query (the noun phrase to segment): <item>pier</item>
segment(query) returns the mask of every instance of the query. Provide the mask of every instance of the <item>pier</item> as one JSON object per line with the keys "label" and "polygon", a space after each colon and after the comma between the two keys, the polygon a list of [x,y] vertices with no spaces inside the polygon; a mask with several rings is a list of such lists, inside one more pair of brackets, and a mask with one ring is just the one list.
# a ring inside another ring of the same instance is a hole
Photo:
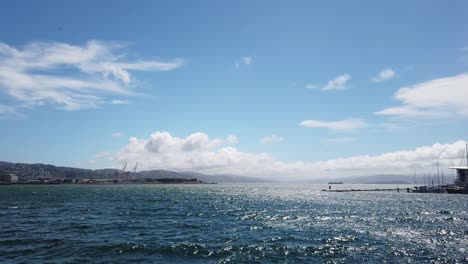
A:
{"label": "pier", "polygon": [[326,192],[366,192],[385,191],[396,191],[398,192],[402,191],[411,192],[411,189],[409,188],[403,188],[405,189],[397,188],[377,188],[375,189],[324,189],[321,191]]}

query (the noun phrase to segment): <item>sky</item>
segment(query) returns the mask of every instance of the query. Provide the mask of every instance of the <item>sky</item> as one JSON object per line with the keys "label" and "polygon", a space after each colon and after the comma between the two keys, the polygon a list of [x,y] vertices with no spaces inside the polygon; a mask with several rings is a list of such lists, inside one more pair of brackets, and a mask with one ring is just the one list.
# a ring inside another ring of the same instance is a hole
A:
{"label": "sky", "polygon": [[444,168],[461,164],[468,129],[468,5],[465,1],[128,1],[3,1],[0,16],[0,161],[42,163],[93,169],[138,164],[140,170],[159,169],[293,179],[380,174],[434,173],[436,161]]}

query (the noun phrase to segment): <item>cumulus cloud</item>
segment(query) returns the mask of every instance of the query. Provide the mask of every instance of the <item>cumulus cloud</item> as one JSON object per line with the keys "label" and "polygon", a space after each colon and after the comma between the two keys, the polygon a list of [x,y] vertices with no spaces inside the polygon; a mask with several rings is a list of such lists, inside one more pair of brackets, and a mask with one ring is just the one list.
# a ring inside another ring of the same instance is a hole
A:
{"label": "cumulus cloud", "polygon": [[468,73],[455,76],[436,79],[414,85],[414,86],[400,88],[394,95],[395,99],[399,101],[402,105],[385,109],[374,113],[378,115],[387,115],[405,117],[468,117],[468,92]]}
{"label": "cumulus cloud", "polygon": [[[65,110],[76,110],[86,108],[94,108],[104,103],[106,98],[113,96],[127,96],[135,93],[131,90],[134,79],[129,72],[136,71],[168,71],[176,69],[183,65],[183,60],[177,59],[166,61],[148,61],[140,60],[132,61],[126,60],[124,54],[118,51],[124,49],[122,45],[111,44],[92,40],[81,46],[58,42],[34,42],[18,48],[0,42],[0,91],[21,103],[28,106],[34,106],[50,104]],[[124,101],[115,100],[111,103]]]}
{"label": "cumulus cloud", "polygon": [[142,164],[142,169],[162,169],[178,171],[191,171],[210,174],[234,174],[247,176],[270,177],[275,177],[279,179],[318,178],[332,176],[350,176],[393,173],[412,173],[414,168],[420,171],[432,171],[437,161],[443,166],[449,166],[458,165],[464,152],[465,142],[459,141],[449,144],[437,144],[417,148],[413,150],[391,152],[373,156],[366,155],[315,162],[286,162],[280,161],[265,153],[254,153],[244,152],[232,147],[222,147],[219,143],[219,139],[210,139],[206,133],[195,133],[184,138],[176,137],[167,132],[156,132],[146,139],[130,138],[126,146],[116,155],[114,160],[122,164],[126,162]]}
{"label": "cumulus cloud", "polygon": [[395,76],[396,78],[396,73],[393,69],[387,68],[389,69],[385,69],[379,72],[377,76],[372,79],[372,81],[377,83],[389,80],[394,78]]}
{"label": "cumulus cloud", "polygon": [[321,89],[325,91],[338,90],[344,90],[347,88],[346,85],[351,78],[351,75],[349,74],[345,74],[338,76],[330,81]]}
{"label": "cumulus cloud", "polygon": [[335,131],[352,131],[357,129],[366,127],[367,123],[359,119],[344,119],[346,120],[336,121],[328,121],[310,120],[306,120],[301,122],[300,125],[305,127],[314,128],[326,128]]}
{"label": "cumulus cloud", "polygon": [[270,144],[282,142],[284,139],[285,138],[275,135],[270,135],[272,136],[267,136],[260,139],[260,142],[263,144]]}

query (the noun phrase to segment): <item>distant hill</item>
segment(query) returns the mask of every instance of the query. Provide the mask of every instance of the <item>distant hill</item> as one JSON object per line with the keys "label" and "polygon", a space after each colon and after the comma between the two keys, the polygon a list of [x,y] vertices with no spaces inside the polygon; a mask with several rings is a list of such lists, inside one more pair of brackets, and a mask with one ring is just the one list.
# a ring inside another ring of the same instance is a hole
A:
{"label": "distant hill", "polygon": [[[95,170],[67,167],[60,167],[48,164],[43,164],[39,163],[35,164],[17,163],[13,163],[0,161],[0,174],[7,173],[13,173],[22,178],[33,179],[41,177],[62,178],[93,179],[112,179],[116,173],[120,173],[120,177],[123,177],[121,172],[116,169],[101,169]],[[178,172],[162,170],[151,170],[149,171],[142,171],[135,174],[131,173],[127,177],[160,179],[163,178],[181,178],[185,179],[196,178],[202,181],[212,183],[258,183],[275,182],[273,181],[260,178],[231,175],[208,175],[190,172]]]}
{"label": "distant hill", "polygon": [[[63,178],[92,179],[112,179],[116,173],[120,173],[120,177],[123,177],[122,172],[116,169],[101,169],[95,170],[67,167],[61,167],[48,164],[36,163],[38,164],[13,163],[0,161],[0,174],[7,173],[14,173],[20,177],[30,179],[42,177]],[[129,174],[127,177],[160,179],[163,178],[181,178],[185,179],[196,178],[202,181],[212,183],[265,183],[288,182],[285,178],[279,180],[251,177],[224,174],[214,175],[209,175],[192,172],[179,172],[163,170],[150,170],[148,171],[141,171],[134,174]],[[290,182],[303,183],[307,183],[326,184],[331,181],[340,181],[346,184],[409,184],[413,183],[413,176],[399,175],[374,175],[372,176],[336,177],[332,178],[323,178],[307,180],[298,180]]]}

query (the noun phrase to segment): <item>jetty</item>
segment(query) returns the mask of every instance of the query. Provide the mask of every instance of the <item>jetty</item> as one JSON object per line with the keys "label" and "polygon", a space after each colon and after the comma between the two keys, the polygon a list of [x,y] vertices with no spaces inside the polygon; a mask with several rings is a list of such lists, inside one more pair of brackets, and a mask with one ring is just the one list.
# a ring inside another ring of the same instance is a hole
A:
{"label": "jetty", "polygon": [[[468,144],[466,144],[465,149],[466,156],[464,155],[461,161],[460,166],[449,168],[456,171],[456,180],[452,183],[445,183],[443,175],[442,173],[442,181],[440,181],[439,168],[439,162],[437,162],[437,176],[435,182],[433,177],[431,181],[432,184],[429,184],[421,186],[415,186],[412,188],[407,187],[405,188],[387,188],[365,189],[331,189],[331,185],[327,189],[323,189],[322,192],[361,192],[390,191],[398,191],[396,192],[405,191],[408,193],[435,193],[458,194],[468,194]],[[466,166],[462,165],[465,160],[466,162]],[[438,182],[438,185],[434,184]]]}
{"label": "jetty", "polygon": [[410,192],[413,190],[409,188],[376,188],[374,189],[324,189],[321,191],[326,192],[367,192],[386,191],[395,191],[399,192],[402,191]]}

